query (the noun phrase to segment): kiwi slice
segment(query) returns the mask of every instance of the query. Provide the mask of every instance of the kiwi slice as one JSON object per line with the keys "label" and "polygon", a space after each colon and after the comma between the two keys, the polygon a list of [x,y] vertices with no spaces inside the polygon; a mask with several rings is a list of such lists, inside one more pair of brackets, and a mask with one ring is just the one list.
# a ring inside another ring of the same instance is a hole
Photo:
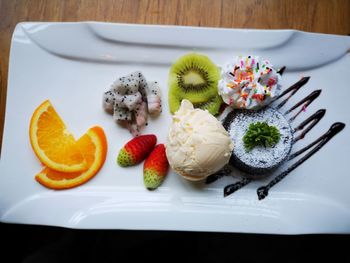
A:
{"label": "kiwi slice", "polygon": [[179,107],[182,99],[187,99],[193,103],[204,103],[218,95],[218,81],[220,78],[220,73],[218,68],[207,56],[194,53],[190,53],[181,57],[171,66],[169,76],[169,100],[171,113],[174,113]]}
{"label": "kiwi slice", "polygon": [[[201,101],[192,102],[194,108],[199,108],[204,110],[208,110],[208,112],[215,116],[219,113],[220,108],[223,102],[221,96],[218,94]],[[173,114],[174,113],[178,110],[181,104],[181,101],[186,98],[178,94],[169,94],[169,102],[170,110]]]}
{"label": "kiwi slice", "polygon": [[217,115],[219,112],[221,105],[223,102],[221,96],[217,95],[210,98],[206,101],[205,102],[193,103],[194,108],[199,108],[205,110],[206,110],[213,115]]}

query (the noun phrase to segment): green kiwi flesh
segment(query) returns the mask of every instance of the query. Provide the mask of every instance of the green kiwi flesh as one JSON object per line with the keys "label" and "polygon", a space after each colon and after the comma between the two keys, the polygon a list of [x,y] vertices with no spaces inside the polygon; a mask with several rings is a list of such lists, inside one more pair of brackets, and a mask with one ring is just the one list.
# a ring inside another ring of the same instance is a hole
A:
{"label": "green kiwi flesh", "polygon": [[[217,94],[207,99],[202,101],[192,102],[194,108],[199,108],[204,110],[208,110],[208,112],[215,116],[219,113],[220,108],[223,102],[221,96]],[[179,94],[171,93],[173,94],[169,94],[169,105],[171,113],[175,113],[179,108],[183,99],[188,99]]]}
{"label": "green kiwi flesh", "polygon": [[208,112],[215,116],[216,115],[218,114],[221,106],[223,102],[221,96],[217,95],[215,96],[210,98],[205,102],[193,103],[194,108],[199,108],[203,110],[208,110]]}

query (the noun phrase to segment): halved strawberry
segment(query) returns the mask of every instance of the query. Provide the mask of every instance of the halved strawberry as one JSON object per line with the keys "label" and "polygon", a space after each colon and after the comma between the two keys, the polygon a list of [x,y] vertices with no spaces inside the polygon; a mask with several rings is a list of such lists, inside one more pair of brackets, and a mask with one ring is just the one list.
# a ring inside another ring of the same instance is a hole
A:
{"label": "halved strawberry", "polygon": [[163,182],[165,178],[169,168],[169,164],[166,156],[164,144],[158,144],[150,154],[146,160],[144,164],[144,184],[147,189],[152,190],[156,189]]}
{"label": "halved strawberry", "polygon": [[151,134],[149,135],[142,135],[135,138],[131,140],[127,143],[124,146],[120,151],[117,158],[117,162],[120,166],[124,167],[131,166],[135,165],[141,162],[147,157],[154,147],[157,141],[157,139],[155,135]]}

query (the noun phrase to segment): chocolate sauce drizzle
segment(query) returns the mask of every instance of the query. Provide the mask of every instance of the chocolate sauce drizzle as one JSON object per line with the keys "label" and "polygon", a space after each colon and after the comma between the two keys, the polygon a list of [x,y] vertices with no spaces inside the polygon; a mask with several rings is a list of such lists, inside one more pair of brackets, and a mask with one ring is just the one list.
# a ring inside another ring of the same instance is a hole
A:
{"label": "chocolate sauce drizzle", "polygon": [[227,185],[224,189],[224,197],[226,197],[231,194],[242,188],[248,184],[253,180],[249,178],[244,178],[239,181],[233,184]]}
{"label": "chocolate sauce drizzle", "polygon": [[[289,156],[287,162],[297,157],[307,151],[310,150],[310,151],[267,184],[257,189],[257,194],[260,201],[267,196],[270,189],[284,178],[291,172],[308,159],[325,145],[329,141],[345,127],[345,123],[337,122],[331,126],[329,130],[320,137],[308,145]],[[293,134],[297,132],[302,131],[293,141],[293,144],[304,138],[318,123],[324,116],[327,110],[323,109],[320,109],[301,123],[295,128],[293,130]],[[284,106],[292,96],[296,94],[300,88],[304,86],[309,81],[310,77],[304,77],[298,81],[272,100],[269,104],[270,105],[287,94],[289,94],[288,97],[281,102],[275,107],[277,110]],[[301,109],[292,117],[288,121],[293,122],[300,114],[303,111],[321,94],[321,90],[315,90],[297,103],[285,112],[284,115],[288,114],[302,105]],[[242,188],[251,182],[254,179],[245,177],[233,184],[227,185],[224,189],[224,198],[231,194]],[[208,177],[206,181],[206,184],[213,182],[226,175],[230,175],[232,171],[228,165],[224,169]],[[277,73],[282,75],[286,67],[282,67]]]}
{"label": "chocolate sauce drizzle", "polygon": [[[322,109],[319,110],[304,121],[295,128],[294,127],[293,133],[302,130],[306,127],[306,128],[299,136],[294,139],[293,144],[299,140],[305,137],[306,134],[322,119],[325,114],[326,110]],[[293,120],[299,115],[304,108],[312,103],[320,94],[322,90],[316,90],[306,97],[304,98],[289,109],[285,114],[287,114],[294,110],[304,103],[303,107],[301,109],[296,115],[291,118]],[[249,178],[243,178],[243,179],[233,184],[227,185],[224,189],[224,197],[225,197],[235,192],[250,183],[253,180]],[[308,81],[309,77],[302,79],[298,82],[286,90],[293,91],[285,101],[287,101],[295,94],[298,89]],[[220,172],[212,176],[208,177],[207,182],[209,183],[218,179],[223,176]],[[292,159],[289,156],[288,160]],[[288,92],[283,93],[287,94]]]}
{"label": "chocolate sauce drizzle", "polygon": [[286,115],[288,114],[303,104],[303,105],[299,111],[292,117],[288,120],[291,122],[293,122],[299,114],[303,111],[305,111],[306,107],[307,107],[321,94],[321,90],[315,90],[310,94],[297,103],[284,113]]}
{"label": "chocolate sauce drizzle", "polygon": [[309,81],[310,77],[304,77],[284,91],[278,96],[271,100],[270,104],[284,96],[289,93],[290,93],[290,95],[275,107],[278,109],[285,105],[292,96],[302,87]]}
{"label": "chocolate sauce drizzle", "polygon": [[[326,110],[324,109],[320,109],[312,115],[297,126],[293,131],[294,133],[303,130],[301,134],[294,139],[293,144],[300,140],[301,139],[303,139],[308,132],[323,118],[326,112]],[[224,189],[224,197],[225,197],[235,192],[246,185],[252,181],[252,179],[248,178],[243,178],[243,179],[233,184],[227,185]],[[298,151],[288,157],[288,161],[296,157],[302,153],[302,152]],[[314,144],[307,146],[310,148],[315,144],[318,142],[314,142]],[[307,150],[308,148],[307,149],[303,148],[305,149],[303,152]]]}
{"label": "chocolate sauce drizzle", "polygon": [[270,189],[284,178],[291,172],[308,159],[314,154],[318,151],[329,141],[337,134],[345,128],[345,124],[340,122],[336,122],[331,126],[329,130],[320,137],[313,142],[307,146],[296,152],[289,157],[289,159],[293,159],[311,148],[315,146],[314,148],[303,157],[296,162],[292,165],[286,170],[277,176],[271,181],[266,185],[259,188],[257,190],[258,199],[261,200],[268,196],[268,193]]}
{"label": "chocolate sauce drizzle", "polygon": [[206,178],[205,184],[209,184],[214,182],[224,176],[227,176],[231,174],[232,170],[230,167],[231,166],[226,165],[224,168],[217,172],[211,175]]}
{"label": "chocolate sauce drizzle", "polygon": [[[299,140],[304,138],[307,133],[323,118],[326,112],[326,110],[324,109],[320,109],[301,123],[295,128],[294,127],[293,133],[303,130],[303,131],[301,134],[294,138],[293,143],[293,144]],[[308,125],[306,129],[305,127],[306,125]]]}
{"label": "chocolate sauce drizzle", "polygon": [[284,66],[278,70],[277,73],[281,75],[282,76],[286,68],[286,66]]}

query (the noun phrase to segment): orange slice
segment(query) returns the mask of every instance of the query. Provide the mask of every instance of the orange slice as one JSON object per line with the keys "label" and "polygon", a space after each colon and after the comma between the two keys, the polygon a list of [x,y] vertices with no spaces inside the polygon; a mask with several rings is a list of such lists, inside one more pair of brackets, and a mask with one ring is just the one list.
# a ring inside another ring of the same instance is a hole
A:
{"label": "orange slice", "polygon": [[86,160],[89,168],[85,171],[81,172],[67,173],[59,172],[46,167],[41,172],[36,175],[35,179],[41,184],[49,188],[54,189],[63,189],[72,188],[80,185],[86,182],[95,176],[101,168],[105,161],[107,152],[107,142],[105,134],[102,128],[96,126],[91,128],[79,139],[77,143],[83,153]]}
{"label": "orange slice", "polygon": [[79,172],[87,169],[86,161],[78,146],[76,141],[71,133],[67,130],[66,126],[51,104],[49,100],[46,100],[36,109],[31,119],[29,132],[30,134],[30,142],[35,153],[41,162],[46,166],[56,171],[69,172]]}

